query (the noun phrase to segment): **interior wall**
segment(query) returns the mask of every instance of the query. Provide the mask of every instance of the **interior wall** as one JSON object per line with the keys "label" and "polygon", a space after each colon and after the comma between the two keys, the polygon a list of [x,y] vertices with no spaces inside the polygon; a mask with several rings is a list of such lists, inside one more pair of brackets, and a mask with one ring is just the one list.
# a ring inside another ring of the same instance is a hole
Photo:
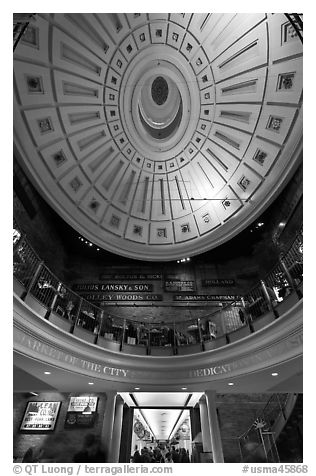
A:
{"label": "interior wall", "polygon": [[[222,265],[208,264],[198,265],[187,263],[175,263],[166,265],[160,264],[152,264],[150,268],[141,265],[137,269],[131,268],[107,267],[101,263],[97,266],[88,265],[83,269],[83,265],[78,258],[76,270],[76,279],[72,281],[71,286],[77,293],[94,304],[104,309],[108,314],[137,321],[160,322],[169,322],[194,319],[213,313],[221,309],[222,305],[226,305],[236,300],[248,290],[255,279],[259,280],[259,272],[250,260],[240,258]],[[182,281],[194,281],[194,291],[166,291],[165,282],[172,279]],[[106,272],[120,276],[135,274],[160,274],[162,278],[157,280],[119,279],[101,279]],[[131,286],[151,286],[150,291],[143,292],[118,290],[121,284]],[[232,285],[204,286],[204,280],[211,280],[229,279],[233,281]],[[191,294],[212,296],[207,301],[197,300]],[[181,300],[175,300],[175,296],[181,296]],[[83,272],[79,278],[81,268]],[[107,300],[110,294],[111,301]]]}

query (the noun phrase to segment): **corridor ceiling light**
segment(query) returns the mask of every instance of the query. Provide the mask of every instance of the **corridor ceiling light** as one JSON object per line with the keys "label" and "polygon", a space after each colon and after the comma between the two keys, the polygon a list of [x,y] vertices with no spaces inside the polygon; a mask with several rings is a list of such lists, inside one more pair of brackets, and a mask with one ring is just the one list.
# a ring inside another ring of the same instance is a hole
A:
{"label": "corridor ceiling light", "polygon": [[94,385],[94,383],[92,382],[88,382],[88,385]]}
{"label": "corridor ceiling light", "polygon": [[180,389],[184,390],[187,390],[187,387],[183,387]]}
{"label": "corridor ceiling light", "polygon": [[278,374],[279,373],[275,372],[270,375],[274,376],[278,376]]}
{"label": "corridor ceiling light", "polygon": [[140,390],[140,388],[138,387],[133,388],[136,390]]}
{"label": "corridor ceiling light", "polygon": [[44,374],[49,375],[52,373],[48,371],[45,371]]}
{"label": "corridor ceiling light", "polygon": [[234,386],[234,383],[233,382],[229,382],[228,385],[230,386]]}

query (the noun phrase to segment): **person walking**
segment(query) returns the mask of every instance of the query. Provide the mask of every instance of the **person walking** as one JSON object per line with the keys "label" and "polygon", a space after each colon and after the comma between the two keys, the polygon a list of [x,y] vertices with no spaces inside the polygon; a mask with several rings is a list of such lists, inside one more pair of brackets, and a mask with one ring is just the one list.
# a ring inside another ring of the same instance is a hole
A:
{"label": "person walking", "polygon": [[139,452],[138,447],[139,446],[135,445],[135,450],[133,455],[132,460],[133,463],[137,463],[141,462],[141,456]]}

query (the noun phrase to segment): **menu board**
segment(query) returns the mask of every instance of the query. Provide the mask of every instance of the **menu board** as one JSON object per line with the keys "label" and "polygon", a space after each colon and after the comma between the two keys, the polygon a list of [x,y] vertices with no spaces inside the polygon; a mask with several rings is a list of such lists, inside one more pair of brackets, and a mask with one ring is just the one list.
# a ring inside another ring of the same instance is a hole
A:
{"label": "menu board", "polygon": [[52,431],[54,430],[61,402],[51,401],[30,401],[27,405],[21,425],[19,430],[36,431]]}

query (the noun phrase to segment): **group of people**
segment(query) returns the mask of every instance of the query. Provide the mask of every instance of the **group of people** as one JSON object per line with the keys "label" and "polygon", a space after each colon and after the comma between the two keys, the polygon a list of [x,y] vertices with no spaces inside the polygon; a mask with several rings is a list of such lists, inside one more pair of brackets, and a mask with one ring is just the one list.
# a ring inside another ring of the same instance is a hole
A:
{"label": "group of people", "polygon": [[133,463],[190,463],[190,458],[188,450],[184,448],[175,448],[175,445],[169,446],[161,447],[157,445],[155,448],[149,447],[142,447],[140,453],[136,444],[134,453],[131,459]]}

